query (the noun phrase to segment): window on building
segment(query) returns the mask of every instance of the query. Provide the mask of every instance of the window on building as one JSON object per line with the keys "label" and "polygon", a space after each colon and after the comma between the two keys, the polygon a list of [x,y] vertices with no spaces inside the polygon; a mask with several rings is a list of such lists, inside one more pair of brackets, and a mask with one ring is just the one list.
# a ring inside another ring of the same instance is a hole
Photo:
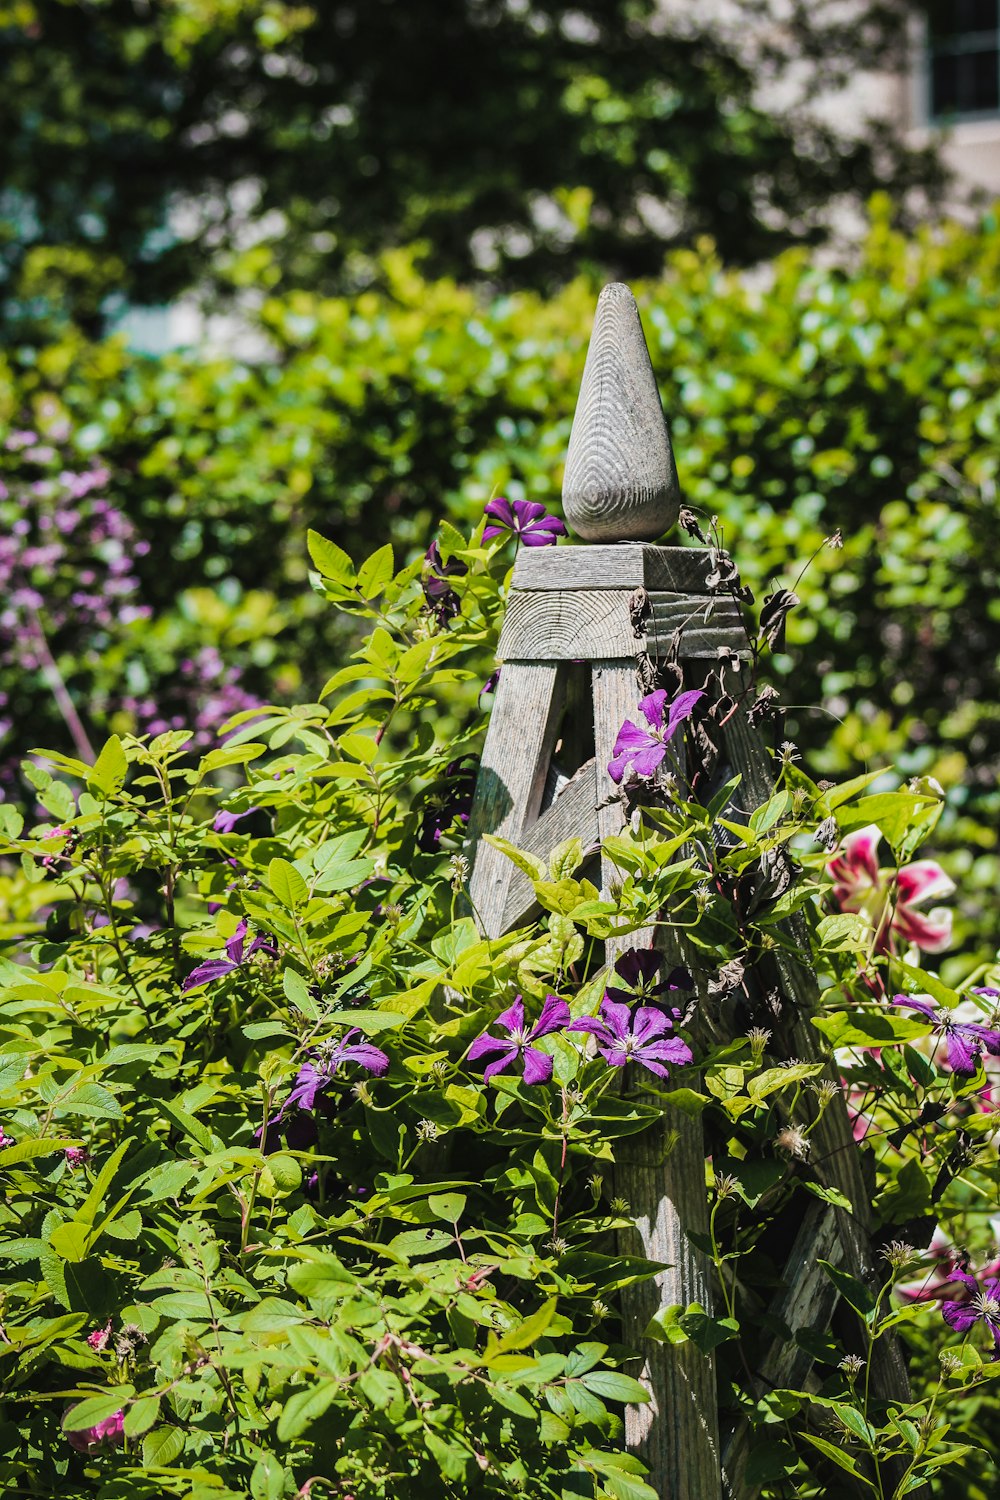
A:
{"label": "window on building", "polygon": [[1000,0],[937,0],[930,8],[928,32],[929,54],[929,115],[932,120],[944,122],[953,119],[1000,114]]}

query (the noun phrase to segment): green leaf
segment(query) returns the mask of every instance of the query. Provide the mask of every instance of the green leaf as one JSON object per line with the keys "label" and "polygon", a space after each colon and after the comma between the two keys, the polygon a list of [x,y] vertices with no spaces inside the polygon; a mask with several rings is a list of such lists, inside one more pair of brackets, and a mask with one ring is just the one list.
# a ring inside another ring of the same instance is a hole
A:
{"label": "green leaf", "polygon": [[876,1308],[876,1299],[874,1294],[862,1283],[848,1273],[822,1259],[817,1262],[824,1270],[841,1296],[865,1320],[869,1320]]}
{"label": "green leaf", "polygon": [[838,1189],[824,1186],[808,1180],[802,1179],[798,1185],[814,1196],[834,1207],[853,1213],[853,1206],[849,1199]]}
{"label": "green leaf", "polygon": [[135,1437],[149,1431],[158,1419],[160,1411],[160,1397],[144,1397],[140,1396],[129,1407],[124,1416],[124,1431],[126,1436]]}
{"label": "green leaf", "polygon": [[381,594],[392,578],[394,570],[394,558],[391,544],[386,543],[364,562],[358,571],[357,580],[359,591],[366,600],[373,600]]}
{"label": "green leaf", "polygon": [[584,851],[581,838],[570,838],[557,845],[550,853],[548,872],[551,880],[556,881],[572,876],[583,861]]}
{"label": "green leaf", "polygon": [[267,746],[261,743],[245,742],[238,745],[226,745],[208,752],[199,762],[198,771],[199,777],[204,777],[219,769],[238,764],[245,764],[257,758],[266,751]]}
{"label": "green leaf", "polygon": [[185,1444],[185,1434],[180,1428],[164,1426],[147,1434],[142,1443],[142,1463],[144,1469],[151,1470],[168,1467],[182,1454]]}
{"label": "green leaf", "polygon": [[[312,998],[309,993],[309,988],[303,976],[294,969],[286,967],[282,974],[282,987],[286,997],[294,1008],[310,1015],[313,1009]],[[249,1034],[250,1028],[244,1028],[245,1034]]]}
{"label": "green leaf", "polygon": [[484,840],[502,852],[531,880],[544,880],[547,873],[545,863],[536,856],[519,850],[507,840],[499,836],[488,834],[484,834]]}
{"label": "green leaf", "polygon": [[250,1493],[253,1500],[281,1500],[284,1490],[285,1471],[277,1456],[265,1452],[255,1465],[250,1477]]}
{"label": "green leaf", "polygon": [[116,795],[121,789],[127,776],[128,762],[120,738],[114,733],[105,743],[93,767],[88,773],[87,780],[88,786],[108,796]]}
{"label": "green leaf", "polygon": [[461,1194],[436,1194],[429,1197],[428,1206],[432,1214],[452,1225],[460,1219],[466,1205],[466,1196]]}
{"label": "green leaf", "polygon": [[125,1384],[104,1393],[86,1398],[72,1407],[62,1419],[62,1428],[67,1431],[77,1431],[94,1426],[112,1416],[126,1405],[128,1399],[135,1394],[133,1385]]}
{"label": "green leaf", "polygon": [[280,1441],[286,1442],[299,1436],[326,1412],[339,1396],[341,1388],[339,1382],[332,1380],[324,1380],[292,1395],[285,1405],[277,1424],[277,1436]]}
{"label": "green leaf", "polygon": [[425,1440],[428,1450],[436,1460],[443,1476],[447,1479],[457,1481],[465,1478],[470,1457],[468,1450],[460,1447],[456,1443],[446,1441],[428,1428],[425,1433]]}
{"label": "green leaf", "polygon": [[346,585],[354,585],[355,577],[353,562],[345,551],[313,530],[308,530],[307,535],[307,544],[309,553],[318,573],[324,578]]}
{"label": "green leaf", "polygon": [[305,880],[293,864],[283,858],[272,858],[268,867],[268,885],[281,904],[290,910],[296,910],[305,905],[309,898],[309,891]]}
{"label": "green leaf", "polygon": [[81,1262],[86,1258],[90,1247],[91,1231],[89,1225],[78,1222],[71,1222],[56,1226],[49,1236],[49,1244],[64,1261]]}
{"label": "green leaf", "polygon": [[811,1022],[828,1040],[833,1048],[848,1046],[881,1047],[929,1035],[933,1028],[930,1021],[894,1010],[852,1009],[827,1016],[813,1017]]}
{"label": "green leaf", "polygon": [[74,1142],[73,1138],[66,1139],[30,1139],[5,1148],[0,1153],[0,1169],[5,1169],[29,1161],[55,1154],[78,1142]]}
{"label": "green leaf", "polygon": [[833,1463],[855,1477],[862,1478],[862,1473],[856,1460],[845,1450],[836,1446],[831,1443],[808,1432],[802,1431],[799,1435],[808,1442]]}
{"label": "green leaf", "polygon": [[646,1403],[651,1400],[650,1394],[638,1380],[619,1372],[604,1369],[592,1371],[578,1378],[587,1390],[605,1399],[626,1404]]}
{"label": "green leaf", "polygon": [[[493,1347],[492,1353],[504,1353],[529,1347],[543,1337],[553,1320],[556,1310],[556,1301],[553,1297],[515,1328],[505,1333]],[[491,1355],[488,1349],[487,1363]]]}

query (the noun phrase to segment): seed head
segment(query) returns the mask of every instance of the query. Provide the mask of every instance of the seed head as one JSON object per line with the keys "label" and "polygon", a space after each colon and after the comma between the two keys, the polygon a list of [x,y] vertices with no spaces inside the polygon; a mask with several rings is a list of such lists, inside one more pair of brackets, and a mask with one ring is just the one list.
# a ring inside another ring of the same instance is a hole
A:
{"label": "seed head", "polygon": [[759,1063],[762,1057],[767,1044],[772,1035],[771,1031],[765,1028],[755,1027],[748,1030],[747,1039],[749,1041],[755,1062]]}
{"label": "seed head", "polygon": [[418,1138],[425,1142],[431,1142],[437,1140],[440,1135],[440,1129],[436,1123],[427,1119],[422,1119],[417,1123],[416,1131]]}
{"label": "seed head", "polygon": [[794,1159],[804,1160],[808,1157],[810,1150],[810,1143],[802,1126],[794,1123],[782,1128],[775,1139],[775,1145]]}
{"label": "seed head", "polygon": [[840,1362],[839,1367],[847,1378],[849,1383],[853,1384],[864,1368],[865,1362],[861,1357],[855,1354],[847,1354]]}
{"label": "seed head", "polygon": [[894,1271],[900,1271],[913,1262],[915,1254],[913,1247],[905,1242],[896,1240],[883,1247],[881,1251],[882,1257]]}

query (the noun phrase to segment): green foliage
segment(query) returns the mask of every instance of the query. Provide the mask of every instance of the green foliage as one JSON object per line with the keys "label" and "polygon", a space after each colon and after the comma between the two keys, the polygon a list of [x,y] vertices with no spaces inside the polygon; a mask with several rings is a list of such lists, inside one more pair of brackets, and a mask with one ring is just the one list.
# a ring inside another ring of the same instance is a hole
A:
{"label": "green foliage", "polygon": [[[805,1206],[815,1198],[855,1212],[809,1151],[827,1109],[844,1107],[826,1064],[791,1060],[792,1033],[766,1000],[774,960],[809,954],[825,985],[818,1025],[882,1017],[877,1053],[840,1054],[854,1110],[878,1115],[866,1151],[877,1174],[876,1213],[885,1238],[905,1224],[925,1244],[936,1216],[978,1257],[989,1247],[968,1206],[997,1200],[992,1118],[977,1107],[985,1066],[962,1078],[884,1003],[894,987],[959,1000],[911,954],[879,943],[880,918],[838,922],[816,825],[847,831],[876,822],[909,858],[934,825],[939,800],[920,792],[820,787],[784,756],[773,797],[748,818],[735,780],[702,806],[685,776],[657,794],[604,849],[622,873],[611,900],[587,879],[581,844],[569,840],[541,867],[512,851],[536,885],[541,916],[495,942],[482,939],[466,913],[454,760],[478,744],[481,720],[456,741],[442,707],[494,645],[505,593],[505,547],[446,530],[441,561],[462,563],[447,623],[425,604],[419,568],[388,569],[384,548],[359,567],[321,535],[309,538],[318,592],[363,618],[368,633],[317,703],[250,716],[224,747],[196,758],[188,731],[109,738],[91,763],[50,751],[32,772],[45,820],[2,807],[0,851],[19,858],[46,930],[21,922],[15,962],[0,959],[0,1360],[4,1364],[0,1482],[10,1494],[133,1497],[297,1496],[320,1482],[346,1496],[510,1495],[653,1500],[638,1460],[621,1452],[621,1406],[643,1399],[614,1315],[621,1293],[656,1270],[627,1246],[631,1211],[610,1186],[621,1143],[686,1111],[705,1123],[716,1316],[699,1307],[665,1309],[646,1336],[709,1351],[739,1341],[742,1369],[755,1370],[774,1328],[765,1312]],[[982,1465],[974,1443],[949,1437],[950,1416],[976,1435],[978,1394],[989,1376],[976,1332],[913,1403],[885,1409],[822,1327],[792,1330],[819,1361],[817,1389],[773,1391],[722,1378],[722,1407],[749,1420],[765,1494],[815,1496],[837,1466],[873,1494],[897,1496],[944,1464]],[[469,1048],[520,992],[532,1018],[554,990],[577,1019],[594,1013],[604,989],[602,938],[650,925],[683,950],[694,977],[698,1075],[624,1081],[562,1023],[539,1040],[553,1079],[528,1085],[514,1065],[487,1082]],[[936,1304],[887,1300],[912,1252],[891,1257],[883,1283],[828,1271],[862,1331],[844,1324],[848,1349],[912,1326],[932,1349],[941,1339]],[[856,1441],[851,1451],[815,1435],[811,1423],[826,1413]],[[235,831],[215,817],[220,804],[247,819]]]}
{"label": "green foliage", "polygon": [[[752,264],[791,242],[819,238],[831,199],[861,201],[880,185],[905,198],[909,187],[937,181],[932,152],[911,150],[886,121],[870,131],[843,130],[801,107],[819,90],[832,100],[860,67],[907,55],[905,7],[868,0],[845,26],[835,7],[795,4],[775,29],[754,0],[738,0],[740,24],[720,25],[690,6],[676,16],[649,0],[537,0],[529,7],[489,0],[344,0],[336,6],[268,0],[165,0],[149,8],[131,0],[96,0],[85,8],[57,0],[18,0],[0,10],[0,128],[10,147],[4,158],[5,229],[0,240],[0,317],[18,331],[71,314],[92,330],[123,302],[162,304],[189,287],[204,288],[239,245],[265,243],[275,263],[248,273],[253,286],[310,286],[327,292],[368,285],[381,250],[423,240],[432,274],[487,275],[521,286],[564,282],[584,261],[634,276],[655,273],[666,249],[711,233],[727,259]],[[762,65],[772,83],[766,105],[756,91]]]}
{"label": "green foliage", "polygon": [[[995,641],[998,304],[997,237],[992,219],[979,232],[943,225],[909,241],[890,230],[885,209],[877,206],[869,238],[849,270],[814,267],[794,251],[778,259],[766,286],[724,272],[708,248],[673,256],[662,279],[637,289],[688,498],[704,517],[718,513],[748,583],[765,592],[839,527],[844,550],[823,552],[804,580],[777,671],[795,684],[786,728],[821,774],[897,764],[906,774],[934,776],[949,796],[941,837],[964,893],[956,932],[985,958],[993,951],[989,912],[1000,871],[995,852],[1000,731]],[[399,561],[424,548],[443,496],[455,521],[468,523],[495,490],[547,501],[557,492],[596,289],[578,280],[549,302],[525,293],[490,303],[447,281],[427,283],[400,252],[383,260],[387,291],[341,300],[303,290],[264,300],[258,319],[270,352],[259,362],[181,353],[152,361],[75,334],[7,364],[0,411],[46,430],[53,395],[78,444],[114,469],[111,492],[152,548],[136,566],[154,622],[132,624],[113,648],[75,652],[72,689],[92,735],[141,727],[120,696],[161,698],[199,643],[217,643],[253,695],[287,700],[319,693],[333,628],[301,588],[308,563],[298,538],[311,525],[354,554],[391,537]],[[10,733],[8,755],[23,754],[35,740],[62,733],[47,686],[37,683]],[[246,275],[265,274],[270,252],[252,251]],[[472,702],[456,688],[456,712]]]}

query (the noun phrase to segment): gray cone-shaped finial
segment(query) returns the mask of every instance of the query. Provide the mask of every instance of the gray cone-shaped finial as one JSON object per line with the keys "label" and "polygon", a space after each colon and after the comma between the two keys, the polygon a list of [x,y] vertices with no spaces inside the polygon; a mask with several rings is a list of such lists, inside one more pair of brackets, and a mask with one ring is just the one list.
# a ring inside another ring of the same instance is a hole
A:
{"label": "gray cone-shaped finial", "polygon": [[672,527],[677,517],[681,496],[669,436],[635,299],[627,285],[614,283],[604,287],[599,299],[568,448],[563,489],[563,508],[568,523],[582,539],[601,542],[654,540]]}

